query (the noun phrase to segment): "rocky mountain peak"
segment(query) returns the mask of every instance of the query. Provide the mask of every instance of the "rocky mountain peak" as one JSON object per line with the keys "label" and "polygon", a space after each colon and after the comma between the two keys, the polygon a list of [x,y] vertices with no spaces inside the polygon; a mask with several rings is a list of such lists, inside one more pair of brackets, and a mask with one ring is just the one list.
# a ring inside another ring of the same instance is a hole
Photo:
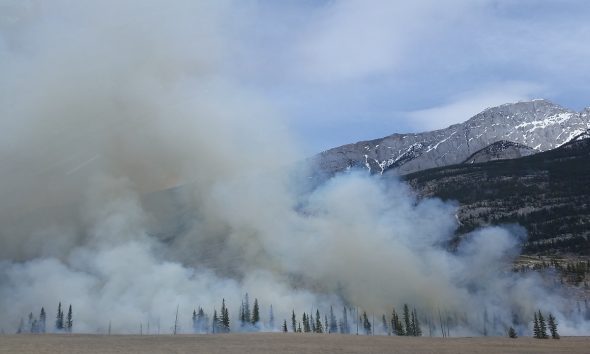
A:
{"label": "rocky mountain peak", "polygon": [[519,144],[539,152],[552,149],[565,143],[590,128],[590,109],[578,113],[543,99],[537,99],[531,101],[511,103],[489,108],[462,123],[453,125],[447,128],[428,132],[401,134],[395,134],[382,138],[345,145],[322,152],[314,157],[313,161],[319,173],[330,175],[354,167],[366,168],[372,173],[391,173],[406,174],[430,168],[460,163],[475,153],[496,142],[503,140]]}

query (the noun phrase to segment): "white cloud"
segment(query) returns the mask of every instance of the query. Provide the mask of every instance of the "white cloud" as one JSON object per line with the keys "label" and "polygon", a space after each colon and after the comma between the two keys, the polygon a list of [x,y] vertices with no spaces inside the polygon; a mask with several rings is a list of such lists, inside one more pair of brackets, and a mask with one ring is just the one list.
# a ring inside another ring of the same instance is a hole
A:
{"label": "white cloud", "polygon": [[507,82],[481,89],[465,92],[452,98],[443,104],[429,108],[406,113],[410,120],[417,130],[428,130],[441,129],[453,124],[460,123],[468,119],[486,108],[510,102],[522,101],[531,99],[546,92],[545,88],[539,84],[524,82]]}
{"label": "white cloud", "polygon": [[450,10],[457,4],[461,4],[460,8],[470,7],[470,3],[461,0],[443,4],[437,1],[428,0],[424,1],[406,2],[346,0],[332,3],[322,8],[303,31],[295,48],[298,68],[305,78],[325,82],[359,79],[392,71],[401,67],[409,48],[419,43],[422,37],[442,27],[446,27],[461,12]]}

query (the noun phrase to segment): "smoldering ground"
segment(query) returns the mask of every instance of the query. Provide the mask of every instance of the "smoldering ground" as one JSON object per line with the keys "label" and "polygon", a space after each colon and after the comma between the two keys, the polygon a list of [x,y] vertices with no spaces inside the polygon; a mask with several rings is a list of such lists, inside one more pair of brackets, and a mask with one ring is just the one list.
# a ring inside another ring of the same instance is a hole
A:
{"label": "smoldering ground", "polygon": [[456,333],[480,334],[485,312],[494,317],[487,330],[500,335],[518,315],[523,332],[536,308],[551,310],[562,324],[564,334],[584,333],[578,319],[571,317],[571,303],[533,274],[521,275],[510,272],[510,262],[518,253],[519,238],[504,228],[489,228],[475,232],[453,253],[445,248],[456,227],[455,205],[432,199],[418,201],[406,185],[396,181],[382,181],[357,172],[338,176],[309,192],[299,147],[289,133],[288,124],[265,97],[231,77],[241,6],[230,1],[210,2],[178,1],[163,7],[159,1],[96,3],[3,1],[2,6],[0,52],[3,58],[0,76],[1,158],[0,327],[8,331],[17,326],[20,318],[45,306],[50,319],[58,302],[73,304],[76,332],[104,332],[110,322],[115,333],[135,332],[140,322],[169,331],[177,306],[181,309],[181,331],[190,331],[189,314],[199,305],[211,314],[224,297],[234,317],[245,292],[261,301],[264,320],[272,303],[278,323],[295,312],[353,306],[372,313],[390,313],[392,307],[408,302],[426,316],[440,311],[455,316]]}

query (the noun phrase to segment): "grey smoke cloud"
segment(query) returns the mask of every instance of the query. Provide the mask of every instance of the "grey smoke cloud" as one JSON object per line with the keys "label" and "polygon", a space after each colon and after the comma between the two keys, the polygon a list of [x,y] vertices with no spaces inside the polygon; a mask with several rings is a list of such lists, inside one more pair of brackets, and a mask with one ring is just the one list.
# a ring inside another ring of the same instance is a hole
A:
{"label": "grey smoke cloud", "polygon": [[136,332],[140,322],[169,333],[177,305],[181,308],[182,331],[189,331],[189,314],[200,305],[210,314],[225,299],[235,313],[245,292],[259,299],[264,316],[272,303],[278,323],[294,309],[299,313],[319,307],[323,314],[330,306],[352,305],[379,314],[409,302],[426,314],[439,309],[464,314],[461,333],[477,333],[484,307],[499,317],[498,331],[509,323],[513,310],[529,317],[537,307],[551,307],[561,321],[568,312],[568,303],[547,289],[539,277],[514,275],[505,267],[518,250],[518,241],[506,229],[492,228],[475,232],[455,254],[444,249],[456,228],[455,205],[432,199],[418,201],[406,185],[396,181],[381,181],[356,172],[337,177],[312,191],[306,190],[300,151],[272,103],[227,75],[233,37],[227,34],[228,19],[235,18],[235,2],[179,2],[165,5],[155,1],[100,4],[60,2],[8,2],[0,22],[1,46],[0,115],[4,128],[0,134],[0,212],[0,329],[12,330],[21,317],[44,306],[51,320],[58,301],[74,305],[76,332],[104,332],[110,321],[114,332]]}

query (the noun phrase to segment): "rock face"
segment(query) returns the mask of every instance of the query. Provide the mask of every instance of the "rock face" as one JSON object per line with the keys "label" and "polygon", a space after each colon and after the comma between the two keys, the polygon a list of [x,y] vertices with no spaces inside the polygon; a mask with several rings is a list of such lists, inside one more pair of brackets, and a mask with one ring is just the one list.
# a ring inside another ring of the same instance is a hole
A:
{"label": "rock face", "polygon": [[402,176],[421,197],[438,197],[444,200],[453,200],[458,202],[457,218],[460,226],[457,232],[458,237],[483,226],[505,224],[518,224],[526,228],[528,236],[524,249],[524,253],[553,252],[574,253],[584,255],[590,254],[590,158],[590,138],[584,139],[584,133],[555,149],[525,157],[470,164],[461,164],[431,169]]}
{"label": "rock face", "polygon": [[505,140],[500,140],[476,152],[463,162],[468,164],[485,162],[497,160],[510,159],[531,155],[538,152],[534,149],[525,145]]}
{"label": "rock face", "polygon": [[553,149],[565,143],[590,128],[590,108],[578,113],[541,99],[532,101],[507,104],[485,110],[463,123],[454,125],[444,129],[429,132],[406,134],[395,134],[379,139],[350,144],[328,150],[316,155],[312,160],[315,170],[320,174],[329,176],[352,167],[366,168],[372,173],[394,173],[403,175],[431,168],[461,163],[477,152],[497,142],[503,140],[529,147],[537,152]]}

